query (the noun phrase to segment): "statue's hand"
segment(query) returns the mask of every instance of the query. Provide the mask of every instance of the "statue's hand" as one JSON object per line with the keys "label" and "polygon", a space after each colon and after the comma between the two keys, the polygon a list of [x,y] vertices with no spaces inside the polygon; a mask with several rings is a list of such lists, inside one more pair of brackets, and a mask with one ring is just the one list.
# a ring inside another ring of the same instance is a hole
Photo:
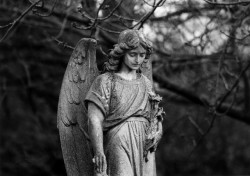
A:
{"label": "statue's hand", "polygon": [[157,125],[158,125],[156,134],[155,134],[154,138],[153,147],[152,146],[154,152],[155,151],[156,151],[158,144],[159,143],[161,139],[163,134],[162,123],[161,121],[158,121]]}
{"label": "statue's hand", "polygon": [[106,172],[107,166],[106,158],[104,154],[105,153],[99,152],[101,153],[98,153],[94,156],[93,161],[93,162],[95,166],[95,176],[107,176]]}

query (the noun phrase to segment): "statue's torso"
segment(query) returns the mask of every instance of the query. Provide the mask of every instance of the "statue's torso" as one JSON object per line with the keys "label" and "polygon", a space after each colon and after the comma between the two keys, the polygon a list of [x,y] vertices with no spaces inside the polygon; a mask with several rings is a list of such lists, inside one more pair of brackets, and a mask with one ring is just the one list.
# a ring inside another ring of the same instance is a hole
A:
{"label": "statue's torso", "polygon": [[123,122],[131,117],[143,117],[148,118],[149,114],[149,108],[148,93],[150,90],[150,82],[144,75],[139,75],[138,79],[129,81],[124,79],[120,77],[114,73],[106,73],[97,77],[93,83],[91,88],[86,98],[87,101],[92,101],[100,107],[104,113],[105,117],[104,124],[103,122],[104,131],[109,129]]}

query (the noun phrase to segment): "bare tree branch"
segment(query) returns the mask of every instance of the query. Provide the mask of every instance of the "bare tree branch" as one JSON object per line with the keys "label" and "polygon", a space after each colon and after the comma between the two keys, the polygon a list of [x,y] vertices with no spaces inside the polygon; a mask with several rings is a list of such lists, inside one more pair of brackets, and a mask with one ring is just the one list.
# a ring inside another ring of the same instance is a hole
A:
{"label": "bare tree branch", "polygon": [[250,61],[248,61],[246,65],[241,72],[238,77],[238,78],[233,85],[229,91],[227,91],[225,95],[221,98],[219,103],[218,104],[216,110],[218,107],[218,110],[223,103],[224,103],[228,96],[229,96],[239,83],[240,79],[244,74],[250,67]]}
{"label": "bare tree branch", "polygon": [[116,31],[105,28],[101,26],[97,25],[97,29],[98,28],[104,31],[111,33],[120,34],[120,31]]}
{"label": "bare tree branch", "polygon": [[[152,7],[156,7],[155,3],[156,5],[156,0],[154,0],[153,4],[148,3],[146,0],[143,0],[144,3]],[[162,6],[164,3],[160,4],[162,5],[157,6],[158,7]]]}
{"label": "bare tree branch", "polygon": [[[227,115],[229,111],[230,111],[233,106],[235,99],[236,95],[235,93],[233,99],[231,103],[226,109],[224,112],[225,113],[220,113],[217,111],[218,107],[214,108],[211,109],[212,117],[211,117],[212,119],[210,123],[208,128],[206,129],[205,133],[201,133],[201,137],[199,138],[197,143],[196,145],[190,153],[188,157],[189,158],[195,150],[201,143],[202,141],[208,134],[211,130],[217,117]],[[197,128],[199,129],[199,125]]]}
{"label": "bare tree branch", "polygon": [[206,130],[201,136],[196,143],[195,147],[194,147],[190,153],[189,152],[188,158],[190,158],[190,157],[194,152],[197,148],[202,142],[206,135],[207,137],[208,134],[211,130],[214,124],[215,120],[217,116],[216,117],[216,113],[215,112],[212,116],[212,119],[210,123],[208,128]]}
{"label": "bare tree branch", "polygon": [[96,19],[96,20],[103,21],[111,17],[118,8],[123,2],[123,0],[119,0],[121,1],[113,8],[115,9],[111,9],[113,10],[106,16],[105,17]]}
{"label": "bare tree branch", "polygon": [[0,26],[0,29],[3,29],[11,26],[13,23],[9,23],[9,24],[2,26]]}
{"label": "bare tree branch", "polygon": [[188,116],[188,119],[194,126],[199,132],[201,135],[204,135],[204,133],[202,129],[195,121],[191,116]]}
{"label": "bare tree branch", "polygon": [[237,38],[227,34],[225,32],[221,31],[220,30],[221,33],[228,37],[232,39],[240,40],[240,41],[244,40],[249,37],[250,37],[250,33],[241,38]]}
{"label": "bare tree branch", "polygon": [[218,98],[219,85],[218,87],[220,80],[220,76],[222,67],[222,63],[225,57],[226,52],[228,47],[229,41],[227,41],[227,42],[219,59],[218,64],[216,81],[214,91],[214,96],[213,94],[214,99],[213,106],[216,106],[216,104],[218,100],[219,96]]}
{"label": "bare tree branch", "polygon": [[249,0],[236,0],[236,2],[215,2],[208,0],[202,0],[210,4],[215,5],[236,5],[243,4],[241,5],[249,4],[250,2]]}
{"label": "bare tree branch", "polygon": [[50,10],[47,14],[43,14],[43,13],[37,11],[37,9],[33,9],[33,13],[36,15],[40,16],[41,17],[46,17],[51,16],[54,11],[54,9],[58,1],[59,0],[54,0],[54,2],[51,9]]}
{"label": "bare tree branch", "polygon": [[209,7],[205,6],[207,7],[196,8],[194,7],[184,8],[180,10],[172,12],[173,13],[169,13],[165,16],[158,17],[154,17],[150,18],[150,21],[157,22],[162,21],[162,20],[166,21],[172,18],[177,17],[178,17],[183,14],[193,14],[193,15],[197,14],[201,14],[202,12],[211,11],[211,12],[217,9],[221,9],[220,7],[216,7],[218,6],[211,8],[213,7]]}
{"label": "bare tree branch", "polygon": [[73,50],[75,48],[69,45],[65,42],[63,42],[54,37],[53,38],[58,44],[58,45],[63,47],[64,48],[68,48]]}
{"label": "bare tree branch", "polygon": [[119,15],[115,13],[113,13],[113,17],[114,16],[121,20],[131,21],[135,21],[135,19],[130,18]]}
{"label": "bare tree branch", "polygon": [[110,18],[113,14],[118,8],[121,4],[122,4],[123,0],[120,0],[120,1],[112,10],[108,15],[102,18],[98,18],[98,15],[99,11],[104,3],[102,3],[102,4],[98,10],[97,14],[95,18],[93,18],[84,11],[81,10],[83,9],[79,9],[79,11],[82,15],[86,17],[92,22],[91,25],[87,26],[85,25],[81,25],[74,22],[72,25],[76,28],[82,30],[88,30],[93,28],[97,26],[100,21],[104,21]]}
{"label": "bare tree branch", "polygon": [[160,86],[169,90],[189,100],[194,103],[205,107],[213,111],[215,110],[220,113],[224,112],[228,110],[227,114],[226,115],[232,118],[243,122],[250,125],[250,118],[249,114],[245,114],[242,110],[238,110],[236,107],[232,108],[229,109],[230,106],[225,105],[224,100],[229,96],[231,92],[239,83],[240,78],[245,71],[249,68],[250,63],[249,62],[245,68],[244,68],[239,76],[239,78],[234,84],[224,97],[216,107],[212,106],[210,102],[206,99],[206,97],[198,95],[195,93],[179,85],[176,85],[169,80],[158,71],[153,73],[154,79],[154,81],[158,82]]}
{"label": "bare tree branch", "polygon": [[167,0],[160,0],[149,13],[148,13],[139,20],[137,24],[136,24],[131,28],[135,28],[140,29],[143,25],[150,17],[154,12],[156,9],[156,8],[160,6],[160,4],[162,4]]}
{"label": "bare tree branch", "polygon": [[[20,22],[24,16],[30,12],[37,4],[41,2],[41,0],[38,0],[38,1],[34,3],[28,8],[15,20],[11,23],[11,26],[4,35],[0,41],[0,43],[4,41],[8,36],[15,28]],[[10,24],[9,25],[10,27]]]}

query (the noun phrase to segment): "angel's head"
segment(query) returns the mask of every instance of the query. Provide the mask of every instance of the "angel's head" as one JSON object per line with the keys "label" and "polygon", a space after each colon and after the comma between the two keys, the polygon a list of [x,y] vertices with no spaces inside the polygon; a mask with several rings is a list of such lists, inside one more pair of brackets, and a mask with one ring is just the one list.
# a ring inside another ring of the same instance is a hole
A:
{"label": "angel's head", "polygon": [[118,71],[120,67],[124,61],[124,56],[130,52],[132,51],[143,50],[145,51],[145,57],[143,61],[143,62],[147,62],[152,52],[152,45],[150,41],[139,31],[137,30],[128,29],[121,32],[118,39],[118,42],[114,47],[109,54],[109,58],[108,62],[105,63],[105,70],[110,71]]}

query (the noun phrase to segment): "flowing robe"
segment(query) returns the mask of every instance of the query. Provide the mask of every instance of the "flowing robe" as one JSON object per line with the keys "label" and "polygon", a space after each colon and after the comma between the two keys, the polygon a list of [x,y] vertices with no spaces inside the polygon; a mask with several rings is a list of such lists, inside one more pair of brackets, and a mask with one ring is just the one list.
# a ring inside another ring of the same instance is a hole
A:
{"label": "flowing robe", "polygon": [[156,176],[155,156],[154,153],[149,153],[147,163],[143,157],[144,144],[145,146],[146,131],[148,124],[148,120],[150,113],[149,94],[152,90],[152,86],[150,80],[143,75],[139,75],[138,79],[129,81],[123,79],[114,73],[105,73],[97,77],[93,83],[85,99],[85,104],[89,101],[93,102],[102,112],[104,116],[103,128],[104,138],[104,149],[107,161],[107,174],[110,176]]}

